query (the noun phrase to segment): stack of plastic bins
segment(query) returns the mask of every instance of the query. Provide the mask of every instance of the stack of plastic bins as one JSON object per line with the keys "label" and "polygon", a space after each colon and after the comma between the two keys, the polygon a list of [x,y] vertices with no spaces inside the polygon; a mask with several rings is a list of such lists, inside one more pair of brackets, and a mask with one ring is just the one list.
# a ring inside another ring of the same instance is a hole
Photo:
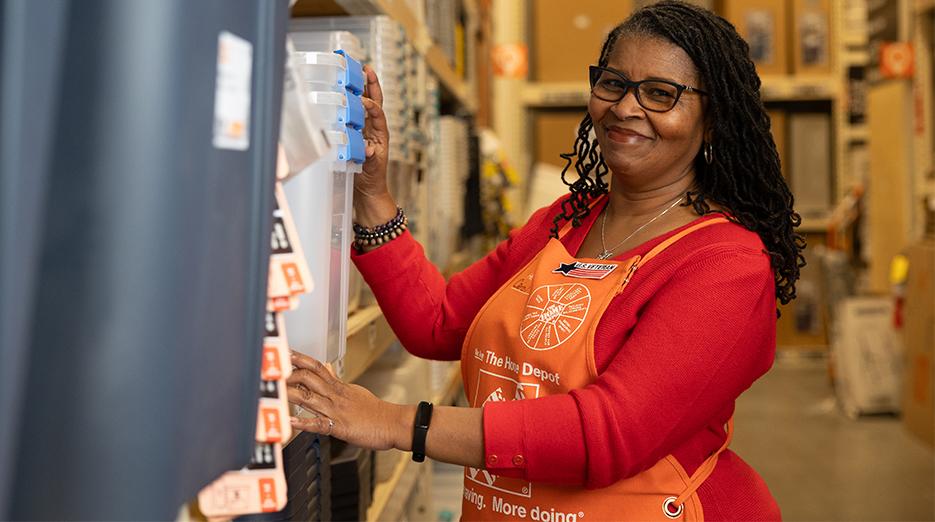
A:
{"label": "stack of plastic bins", "polygon": [[289,34],[296,51],[307,52],[315,52],[343,50],[351,57],[359,62],[364,62],[366,58],[366,53],[358,37],[348,31],[297,31]]}
{"label": "stack of plastic bins", "polygon": [[[367,56],[359,39],[351,33],[346,31],[299,31],[289,34],[296,50],[306,52],[318,52],[332,50],[343,50],[349,56],[359,62],[363,62]],[[359,308],[364,285],[362,277],[354,266],[349,266],[347,313],[351,314]]]}
{"label": "stack of plastic bins", "polygon": [[467,152],[467,129],[464,121],[455,116],[441,116],[439,120],[439,128],[437,144],[433,149],[438,164],[427,175],[429,184],[427,189],[432,196],[429,200],[429,215],[433,216],[428,233],[430,259],[441,268],[445,268],[458,245],[460,229],[463,222],[463,192],[465,187]]}
{"label": "stack of plastic bins", "polygon": [[302,299],[298,309],[285,315],[292,348],[320,360],[335,363],[338,369],[345,352],[352,203],[354,174],[360,172],[365,156],[363,135],[364,111],[361,99],[364,83],[361,65],[341,51],[327,52],[298,52],[292,57],[307,85],[312,114],[334,147],[332,156],[323,158],[289,181],[285,187],[302,244],[306,245],[307,257],[316,285],[315,292]]}
{"label": "stack of plastic bins", "polygon": [[387,15],[374,16],[326,17],[307,18],[294,20],[290,23],[290,35],[298,41],[305,41],[309,33],[343,31],[349,32],[359,38],[367,55],[367,61],[379,77],[384,94],[384,103],[383,108],[391,135],[395,137],[391,141],[389,155],[391,160],[405,161],[409,156],[407,141],[408,121],[412,119],[412,111],[408,110],[406,103],[411,94],[406,90],[406,75],[409,71],[405,64],[405,48],[407,44],[402,26]]}
{"label": "stack of plastic bins", "polygon": [[438,144],[440,102],[438,82],[432,74],[424,74],[424,65],[419,75],[425,79],[425,86],[417,92],[417,101],[420,105],[420,112],[417,122],[417,133],[422,144],[417,168],[421,170],[420,182],[416,184],[414,199],[416,203],[413,208],[409,210],[410,230],[415,238],[423,245],[429,245],[429,228],[431,220],[429,210],[431,195],[429,189],[429,181],[437,169],[437,155],[434,153]]}
{"label": "stack of plastic bins", "polygon": [[374,483],[373,478],[374,468],[373,451],[346,444],[335,441],[331,462],[331,519],[335,521],[356,521],[367,520],[367,511],[372,501]]}
{"label": "stack of plastic bins", "polygon": [[283,462],[288,491],[288,500],[286,506],[279,512],[241,517],[235,520],[242,522],[323,521],[331,520],[330,465],[328,459],[323,459],[321,455],[328,455],[330,451],[329,439],[303,431],[293,439],[283,450]]}

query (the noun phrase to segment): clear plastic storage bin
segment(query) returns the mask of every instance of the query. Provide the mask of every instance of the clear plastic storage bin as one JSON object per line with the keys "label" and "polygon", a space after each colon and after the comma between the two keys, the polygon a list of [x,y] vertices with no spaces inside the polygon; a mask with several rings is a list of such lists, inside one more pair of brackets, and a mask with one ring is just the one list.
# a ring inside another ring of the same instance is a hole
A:
{"label": "clear plastic storage bin", "polygon": [[297,52],[296,63],[301,64],[298,68],[301,77],[309,86],[309,90],[330,91],[344,92],[347,80],[347,63],[344,57],[333,52]]}
{"label": "clear plastic storage bin", "polygon": [[342,49],[348,52],[351,57],[358,61],[365,61],[366,53],[358,37],[347,31],[298,31],[288,34],[293,41],[297,51],[314,52],[329,52]]}
{"label": "clear plastic storage bin", "polygon": [[332,148],[330,157],[320,159],[283,185],[296,226],[301,244],[306,245],[305,254],[315,286],[314,291],[300,299],[298,309],[284,313],[291,348],[321,361],[336,360],[329,356],[329,340],[341,334],[328,331],[336,326],[329,320],[329,310],[340,306],[340,302],[335,304],[330,302],[333,294],[332,287],[341,285],[340,278],[333,278],[332,262],[341,259],[334,250],[332,241],[333,229],[331,221],[335,177],[332,170],[336,157],[337,150]]}
{"label": "clear plastic storage bin", "polygon": [[310,105],[312,116],[325,124],[325,126],[330,127],[335,130],[342,130],[346,127],[348,116],[348,101],[346,93],[332,92],[313,91],[308,93],[308,98]]}

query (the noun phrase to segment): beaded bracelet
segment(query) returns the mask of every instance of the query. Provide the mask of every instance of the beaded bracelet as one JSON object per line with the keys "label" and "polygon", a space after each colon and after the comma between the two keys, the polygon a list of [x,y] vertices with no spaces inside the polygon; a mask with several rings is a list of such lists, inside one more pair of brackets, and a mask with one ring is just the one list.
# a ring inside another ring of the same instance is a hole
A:
{"label": "beaded bracelet", "polygon": [[397,207],[397,212],[395,217],[386,223],[370,228],[354,223],[353,228],[355,234],[354,247],[360,252],[367,246],[380,246],[398,237],[407,229],[408,223],[408,219],[401,207]]}

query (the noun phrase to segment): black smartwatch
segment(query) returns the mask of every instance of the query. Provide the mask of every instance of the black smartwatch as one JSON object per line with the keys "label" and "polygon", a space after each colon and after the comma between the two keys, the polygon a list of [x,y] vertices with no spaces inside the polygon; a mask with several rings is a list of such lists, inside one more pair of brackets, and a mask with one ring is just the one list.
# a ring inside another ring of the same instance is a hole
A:
{"label": "black smartwatch", "polygon": [[425,458],[425,443],[432,416],[433,406],[431,403],[423,401],[418,404],[413,430],[412,447],[412,460],[416,462],[423,462]]}

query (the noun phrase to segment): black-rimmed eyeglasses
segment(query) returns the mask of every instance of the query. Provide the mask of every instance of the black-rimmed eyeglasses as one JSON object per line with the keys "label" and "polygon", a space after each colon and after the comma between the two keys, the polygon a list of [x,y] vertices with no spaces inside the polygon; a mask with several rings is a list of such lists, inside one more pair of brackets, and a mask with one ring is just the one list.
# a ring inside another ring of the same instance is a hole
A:
{"label": "black-rimmed eyeglasses", "polygon": [[676,104],[684,92],[693,92],[707,96],[707,93],[699,89],[665,80],[654,80],[630,81],[619,72],[608,68],[596,66],[590,66],[589,71],[591,90],[591,94],[599,99],[610,102],[618,102],[633,88],[636,99],[640,106],[647,110],[655,112],[665,112],[671,110]]}

